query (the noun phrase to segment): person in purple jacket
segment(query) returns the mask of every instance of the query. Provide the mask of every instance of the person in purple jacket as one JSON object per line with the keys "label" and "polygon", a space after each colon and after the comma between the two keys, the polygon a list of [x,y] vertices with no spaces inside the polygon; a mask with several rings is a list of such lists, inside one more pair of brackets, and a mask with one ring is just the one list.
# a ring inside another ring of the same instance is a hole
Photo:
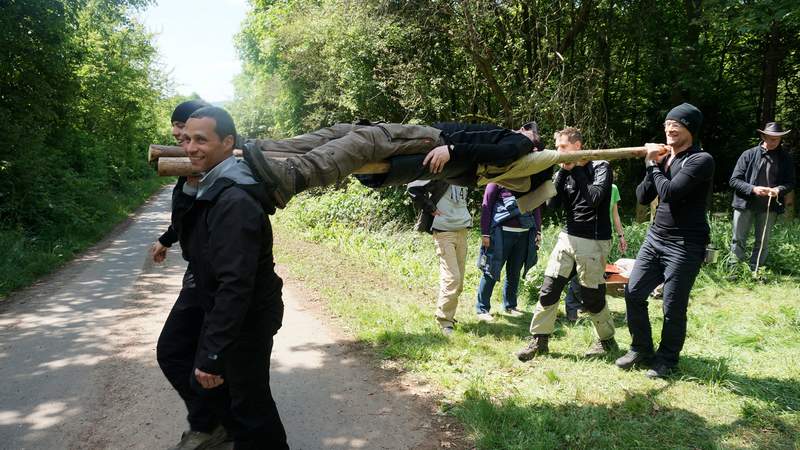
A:
{"label": "person in purple jacket", "polygon": [[490,313],[490,303],[492,292],[504,265],[506,269],[506,276],[503,291],[503,307],[506,314],[517,317],[523,314],[517,308],[517,296],[521,272],[523,276],[537,261],[537,247],[541,226],[541,218],[540,207],[532,212],[521,212],[517,204],[517,198],[526,193],[514,192],[495,183],[489,183],[485,189],[481,211],[481,231],[482,239],[479,265],[483,273],[479,285],[476,306],[476,312],[480,321],[490,322],[494,319]]}

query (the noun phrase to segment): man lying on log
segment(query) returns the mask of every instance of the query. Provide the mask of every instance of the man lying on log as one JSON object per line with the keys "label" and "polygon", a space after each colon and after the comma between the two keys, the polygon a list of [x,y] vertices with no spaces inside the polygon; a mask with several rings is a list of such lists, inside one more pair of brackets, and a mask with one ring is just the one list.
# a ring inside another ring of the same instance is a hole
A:
{"label": "man lying on log", "polygon": [[587,150],[580,157],[551,150],[532,152],[540,140],[535,122],[530,122],[517,130],[481,125],[442,124],[438,127],[381,123],[375,124],[361,122],[357,124],[339,124],[285,140],[249,140],[242,144],[244,157],[256,177],[262,180],[277,208],[283,208],[292,196],[309,188],[331,185],[358,171],[367,163],[385,161],[385,165],[374,173],[360,176],[362,183],[374,187],[404,184],[417,179],[443,179],[458,185],[483,185],[489,182],[496,182],[513,190],[526,191],[531,187],[530,176],[561,162],[574,162],[578,160],[626,158],[644,155],[644,147],[612,150]]}

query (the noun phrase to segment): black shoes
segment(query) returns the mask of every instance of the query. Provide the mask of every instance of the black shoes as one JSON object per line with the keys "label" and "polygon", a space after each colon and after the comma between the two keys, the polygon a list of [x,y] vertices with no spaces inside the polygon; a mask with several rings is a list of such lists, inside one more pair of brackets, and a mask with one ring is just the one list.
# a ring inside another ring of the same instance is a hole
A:
{"label": "black shoes", "polygon": [[600,357],[612,352],[618,351],[619,349],[618,345],[613,337],[606,340],[596,340],[592,346],[585,352],[584,356],[588,358],[595,357]]}
{"label": "black shoes", "polygon": [[296,173],[295,169],[285,162],[281,160],[272,158],[267,159],[259,149],[255,147],[250,143],[244,144],[243,155],[245,160],[253,172],[253,175],[266,186],[267,192],[273,201],[275,207],[283,209],[289,200],[294,196],[296,183]]}
{"label": "black shoes", "polygon": [[539,355],[547,354],[549,351],[548,345],[549,339],[549,335],[534,335],[530,337],[528,345],[523,349],[515,353],[516,357],[521,361],[525,362],[530,360]]}
{"label": "black shoes", "polygon": [[676,371],[675,367],[673,366],[662,363],[655,363],[652,368],[647,371],[645,375],[649,378],[654,379],[663,379],[668,377]]}
{"label": "black shoes", "polygon": [[622,369],[628,370],[638,365],[650,365],[652,362],[654,354],[651,352],[640,352],[632,350],[629,350],[626,354],[619,358],[615,362],[616,366]]}

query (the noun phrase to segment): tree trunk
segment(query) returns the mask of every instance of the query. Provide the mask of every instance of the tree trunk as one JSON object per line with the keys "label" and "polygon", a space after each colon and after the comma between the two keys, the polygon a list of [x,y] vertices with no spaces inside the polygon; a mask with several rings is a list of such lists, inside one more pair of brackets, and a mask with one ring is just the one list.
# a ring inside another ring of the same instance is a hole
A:
{"label": "tree trunk", "polygon": [[766,123],[774,120],[780,71],[780,67],[785,55],[786,50],[782,43],[781,34],[781,30],[777,24],[773,24],[772,30],[766,37],[766,50],[764,53],[764,57],[761,90],[762,94],[759,109],[759,119],[758,126],[762,126]]}

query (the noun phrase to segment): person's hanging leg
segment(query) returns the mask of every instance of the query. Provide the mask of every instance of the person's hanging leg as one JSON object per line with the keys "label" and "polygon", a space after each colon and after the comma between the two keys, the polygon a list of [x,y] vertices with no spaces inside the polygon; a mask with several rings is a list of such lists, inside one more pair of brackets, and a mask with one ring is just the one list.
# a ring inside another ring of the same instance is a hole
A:
{"label": "person's hanging leg", "polygon": [[258,179],[264,183],[276,206],[281,208],[296,194],[310,188],[327,186],[337,183],[368,162],[380,161],[393,156],[426,153],[442,143],[440,130],[431,127],[415,125],[381,124],[374,126],[368,126],[357,128],[340,138],[332,140],[306,153],[290,157],[283,161],[265,158],[262,152],[253,146],[244,149],[244,157]]}
{"label": "person's hanging leg", "polygon": [[686,337],[687,311],[690,293],[703,261],[705,249],[704,245],[685,242],[675,242],[665,241],[663,244],[664,250],[662,254],[664,265],[663,311],[664,319],[661,336],[661,341],[655,356],[652,370],[647,373],[648,377],[662,377],[667,375],[675,369]]}
{"label": "person's hanging leg", "polygon": [[343,137],[348,133],[364,126],[344,123],[338,123],[328,127],[320,129],[301,135],[285,139],[276,140],[268,139],[256,139],[247,141],[263,152],[264,156],[271,158],[286,158],[304,154],[333,140]]}
{"label": "person's hanging leg", "polygon": [[732,228],[731,252],[737,262],[747,260],[746,246],[748,237],[752,229],[754,218],[754,213],[747,209],[734,209],[733,215]]}
{"label": "person's hanging leg", "polygon": [[[777,217],[777,212],[757,212],[753,213],[755,226],[755,242],[750,259],[750,265],[752,271],[756,266],[756,260],[758,259],[758,267],[763,267],[768,254],[769,242]],[[761,246],[762,240],[763,234],[763,250]],[[761,250],[760,260],[757,258]]]}
{"label": "person's hanging leg", "polygon": [[637,254],[636,261],[625,289],[625,296],[627,323],[632,339],[631,347],[627,354],[617,359],[615,364],[620,368],[629,369],[639,364],[650,364],[654,355],[651,326],[648,314],[648,297],[655,288],[664,281],[664,268],[661,258],[660,244],[648,233],[642,246]]}

